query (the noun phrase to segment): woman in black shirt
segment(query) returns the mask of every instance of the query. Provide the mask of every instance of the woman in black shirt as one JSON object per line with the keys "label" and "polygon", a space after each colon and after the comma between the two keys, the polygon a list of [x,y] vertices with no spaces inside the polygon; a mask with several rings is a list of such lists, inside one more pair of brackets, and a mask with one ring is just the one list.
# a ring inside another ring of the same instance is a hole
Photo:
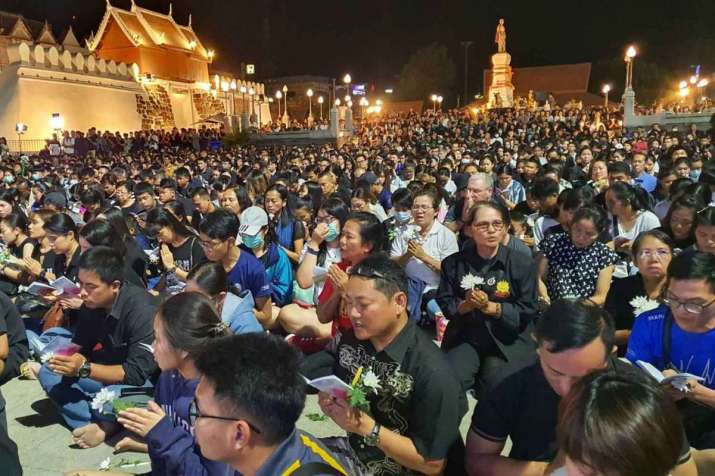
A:
{"label": "woman in black shirt", "polygon": [[448,257],[442,262],[441,277],[436,299],[449,322],[442,344],[465,390],[473,387],[477,374],[482,388],[486,388],[500,380],[508,362],[534,351],[530,335],[531,323],[537,311],[537,275],[535,263],[520,253],[501,245],[510,222],[508,210],[503,205],[489,202],[479,202],[470,211],[464,227],[470,227],[474,245]]}
{"label": "woman in black shirt", "polygon": [[23,273],[24,265],[23,259],[31,257],[35,247],[35,242],[27,234],[27,219],[24,214],[18,212],[14,212],[0,220],[0,237],[10,253],[11,257],[9,262],[5,261],[0,265],[0,274],[3,281],[9,282],[9,285],[15,287],[11,284],[25,280],[27,275]]}
{"label": "woman in black shirt", "polygon": [[661,230],[652,230],[639,234],[632,246],[633,260],[640,273],[625,278],[614,279],[609,290],[604,307],[614,319],[616,328],[616,342],[621,350],[625,350],[631,330],[635,320],[639,314],[659,304],[662,292],[668,278],[667,271],[673,256],[674,246],[673,240]]}
{"label": "woman in black shirt", "polygon": [[[81,253],[81,248],[78,241],[76,225],[70,216],[64,213],[58,213],[51,216],[43,226],[48,241],[51,245],[56,256],[53,264],[52,271],[43,271],[39,277],[52,281],[63,276],[74,282],[78,282],[79,260]],[[83,301],[78,297],[61,297],[60,302],[63,309],[79,309]]]}
{"label": "woman in black shirt", "polygon": [[673,201],[665,217],[662,221],[662,225],[660,229],[671,238],[675,249],[682,250],[689,248],[695,243],[695,216],[698,211],[702,209],[705,205],[697,196],[686,195],[682,195]]}

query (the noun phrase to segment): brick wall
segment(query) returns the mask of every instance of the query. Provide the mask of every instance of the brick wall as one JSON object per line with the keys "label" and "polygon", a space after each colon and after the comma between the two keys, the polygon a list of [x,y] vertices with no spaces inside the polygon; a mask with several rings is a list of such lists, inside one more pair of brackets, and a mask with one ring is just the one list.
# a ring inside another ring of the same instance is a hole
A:
{"label": "brick wall", "polygon": [[165,129],[175,127],[175,122],[171,104],[167,91],[162,85],[143,85],[147,95],[136,95],[137,111],[141,117],[142,125],[142,129]]}

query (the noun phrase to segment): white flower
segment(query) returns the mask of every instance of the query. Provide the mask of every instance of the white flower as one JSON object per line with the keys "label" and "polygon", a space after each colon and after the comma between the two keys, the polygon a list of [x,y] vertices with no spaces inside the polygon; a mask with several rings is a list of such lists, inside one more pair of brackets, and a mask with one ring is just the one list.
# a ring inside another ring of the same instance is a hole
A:
{"label": "white flower", "polygon": [[418,228],[410,227],[405,230],[404,234],[404,238],[408,241],[413,241],[411,240],[419,241],[420,237],[420,236],[417,229]]}
{"label": "white flower", "polygon": [[108,471],[110,467],[111,461],[111,457],[108,457],[100,463],[99,468],[100,471]]}
{"label": "white flower", "polygon": [[659,307],[659,303],[644,296],[637,296],[628,303],[634,308],[634,314],[636,317],[645,312],[650,311]]}
{"label": "white flower", "polygon": [[106,388],[102,388],[94,397],[91,403],[91,408],[96,411],[102,413],[105,404],[111,402],[118,397],[117,393]]}
{"label": "white flower", "polygon": [[377,395],[377,391],[381,388],[379,378],[371,369],[364,374],[362,384],[363,382],[363,386],[367,387],[373,390]]}
{"label": "white flower", "polygon": [[461,288],[467,291],[471,290],[483,284],[484,284],[484,278],[480,276],[475,276],[470,273],[464,276],[461,281]]}
{"label": "white flower", "polygon": [[45,363],[49,361],[54,355],[55,354],[51,352],[47,352],[47,353],[41,355],[40,359],[42,363]]}

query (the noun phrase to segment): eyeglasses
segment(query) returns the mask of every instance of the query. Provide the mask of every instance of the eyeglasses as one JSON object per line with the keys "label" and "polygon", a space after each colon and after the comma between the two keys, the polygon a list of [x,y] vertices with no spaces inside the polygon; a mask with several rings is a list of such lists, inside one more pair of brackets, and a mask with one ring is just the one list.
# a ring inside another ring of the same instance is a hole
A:
{"label": "eyeglasses", "polygon": [[434,207],[430,205],[416,206],[413,205],[412,208],[413,211],[427,211],[433,209]]}
{"label": "eyeglasses", "polygon": [[685,311],[692,314],[700,314],[713,304],[715,303],[715,300],[710,301],[708,304],[703,304],[695,303],[684,301],[679,300],[672,297],[665,297],[663,300],[664,303],[670,307],[673,312],[678,309],[681,305]]}
{"label": "eyeglasses", "polygon": [[654,257],[658,259],[662,259],[671,255],[671,251],[667,249],[662,249],[650,250],[646,249],[638,252],[637,256],[640,258],[649,258]]}
{"label": "eyeglasses", "polygon": [[218,246],[224,242],[220,241],[215,241],[211,240],[207,241],[199,240],[200,246],[205,249],[210,248],[214,248]]}
{"label": "eyeglasses", "polygon": [[329,224],[337,220],[335,217],[329,215],[327,216],[317,216],[315,219],[315,223],[318,224],[322,223]]}
{"label": "eyeglasses", "polygon": [[239,418],[227,417],[219,416],[207,415],[201,413],[198,407],[197,400],[194,398],[189,408],[189,422],[191,427],[195,427],[196,421],[200,418],[208,418],[221,420],[226,421],[245,421],[252,430],[258,434],[262,433],[257,427],[248,421],[244,418]]}
{"label": "eyeglasses", "polygon": [[471,225],[479,231],[482,232],[488,231],[490,226],[496,231],[501,231],[504,227],[504,222],[500,220],[498,220],[491,222],[478,222]]}

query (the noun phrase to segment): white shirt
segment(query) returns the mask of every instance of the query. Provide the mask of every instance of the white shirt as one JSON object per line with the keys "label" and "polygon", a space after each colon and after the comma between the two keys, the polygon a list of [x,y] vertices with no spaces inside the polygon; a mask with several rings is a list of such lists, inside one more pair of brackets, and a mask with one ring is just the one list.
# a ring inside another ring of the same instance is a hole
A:
{"label": "white shirt", "polygon": [[[341,262],[341,251],[339,247],[334,247],[326,246],[326,252],[325,261],[321,267],[316,263],[313,273],[314,289],[314,297],[316,304],[318,298],[322,292],[327,276],[327,271],[332,264],[336,264]],[[299,263],[302,263],[307,251],[308,244],[305,243],[299,258]]]}
{"label": "white shirt", "polygon": [[[427,255],[440,262],[445,258],[459,251],[457,239],[454,233],[436,220],[425,237],[420,236],[418,241]],[[440,275],[432,270],[423,262],[414,257],[410,257],[405,267],[405,271],[408,277],[426,282],[425,292],[437,288],[440,280]],[[415,225],[410,225],[405,233],[399,233],[392,242],[391,256],[395,258],[403,256],[407,252],[409,239],[413,231],[419,235],[419,227]]]}
{"label": "white shirt", "polygon": [[556,220],[552,218],[547,216],[542,215],[537,217],[533,226],[534,244],[534,248],[537,249],[540,242],[544,237],[545,231],[554,226],[560,224]]}

